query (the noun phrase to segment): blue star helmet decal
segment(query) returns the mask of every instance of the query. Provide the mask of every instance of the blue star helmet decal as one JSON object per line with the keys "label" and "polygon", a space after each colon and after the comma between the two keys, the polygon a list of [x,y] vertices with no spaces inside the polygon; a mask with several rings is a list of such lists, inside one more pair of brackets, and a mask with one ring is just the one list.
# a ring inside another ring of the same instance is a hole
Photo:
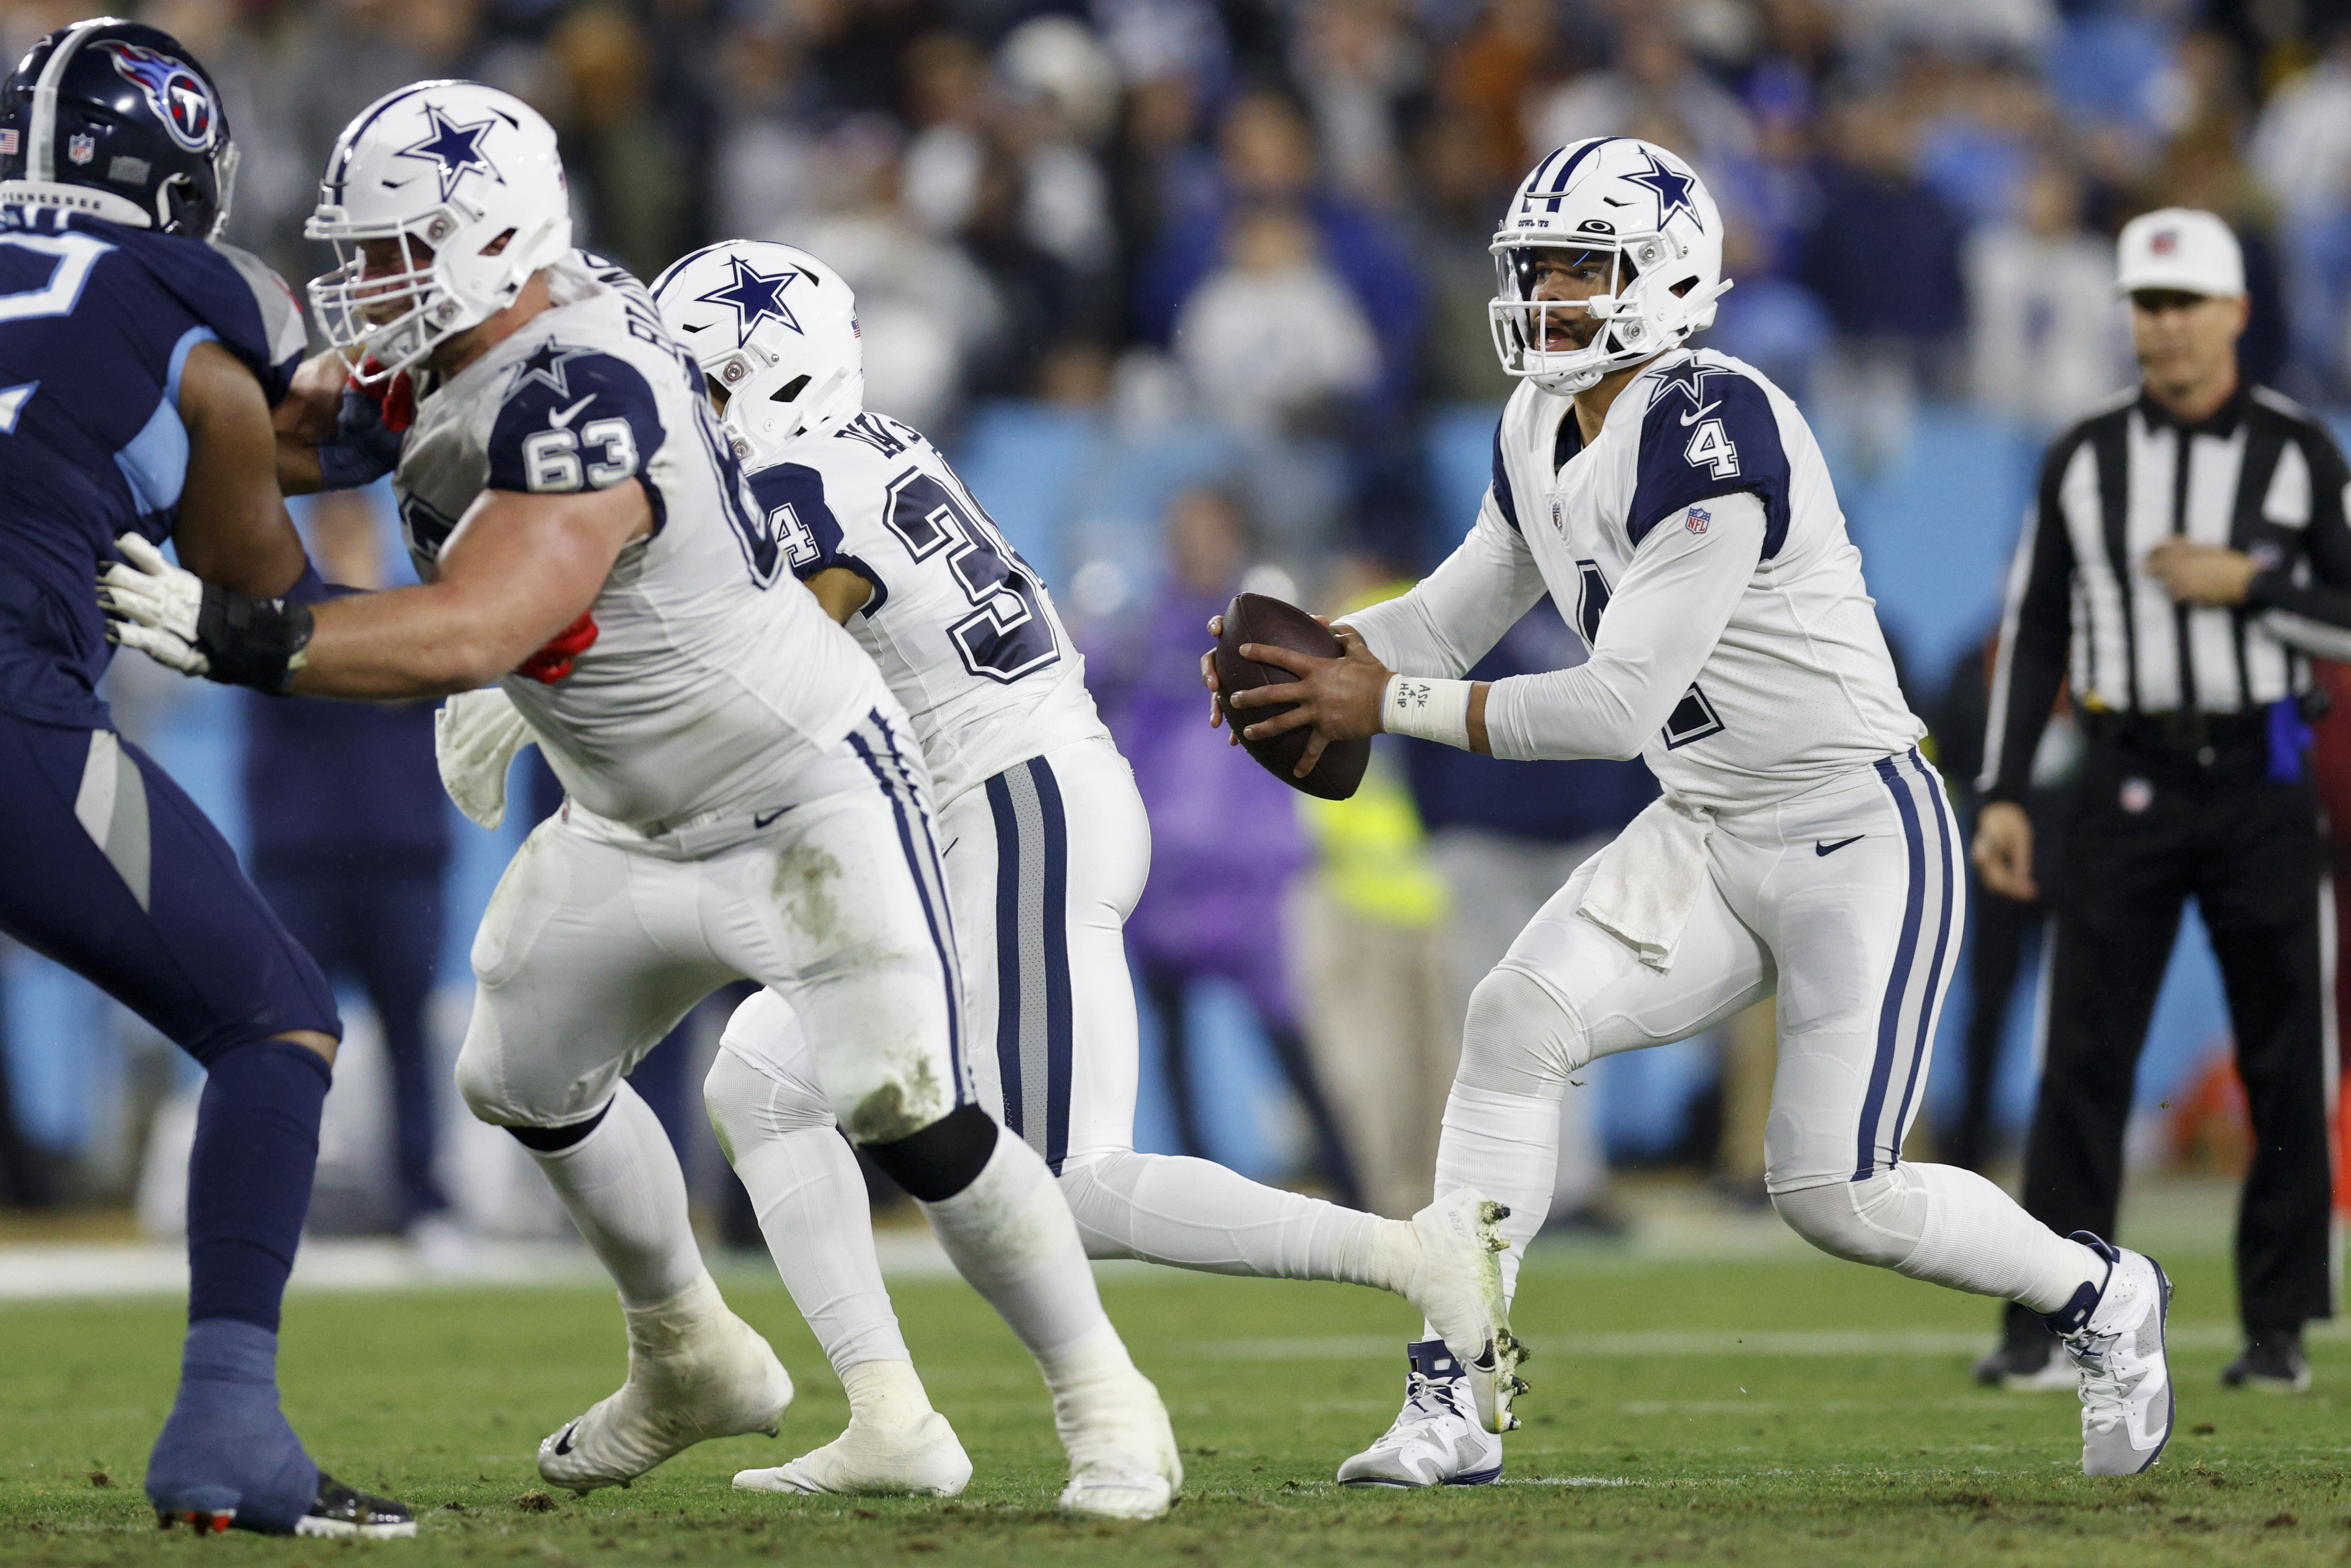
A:
{"label": "blue star helmet decal", "polygon": [[569,397],[567,365],[570,360],[595,351],[584,347],[566,347],[549,341],[540,343],[517,368],[516,375],[506,394],[509,398],[534,381],[545,384],[559,398]]}
{"label": "blue star helmet decal", "polygon": [[696,298],[695,303],[725,304],[736,312],[739,348],[745,347],[759,321],[774,319],[798,334],[806,335],[788,305],[780,298],[784,290],[802,274],[789,268],[777,276],[761,275],[737,256],[727,256],[733,277],[727,284]]}
{"label": "blue star helmet decal", "polygon": [[483,152],[480,144],[499,122],[495,118],[471,124],[458,124],[450,120],[435,103],[423,104],[430,132],[416,143],[398,151],[397,156],[434,162],[441,200],[450,200],[465,172],[481,172],[503,183],[503,177]]}
{"label": "blue star helmet decal", "polygon": [[1657,198],[1659,208],[1657,226],[1662,231],[1677,212],[1687,212],[1697,226],[1703,230],[1703,221],[1691,195],[1698,183],[1692,176],[1677,173],[1661,163],[1654,154],[1643,148],[1642,154],[1649,166],[1646,171],[1622,176],[1626,182],[1650,190]]}

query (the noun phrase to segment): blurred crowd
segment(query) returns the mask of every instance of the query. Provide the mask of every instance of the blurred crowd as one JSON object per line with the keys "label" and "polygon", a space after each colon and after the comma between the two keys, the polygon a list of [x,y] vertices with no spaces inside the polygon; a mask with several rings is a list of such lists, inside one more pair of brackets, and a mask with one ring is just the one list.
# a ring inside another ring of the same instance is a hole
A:
{"label": "blurred crowd", "polygon": [[[1540,900],[1655,789],[1640,764],[1498,764],[1420,746],[1383,754],[1361,798],[1306,812],[1206,731],[1193,666],[1200,622],[1256,569],[1323,609],[1384,595],[1439,555],[1465,519],[1434,504],[1422,434],[1438,413],[1509,394],[1489,341],[1489,239],[1513,186],[1549,148],[1590,134],[1637,134],[1684,153],[1722,207],[1731,291],[1707,343],[1758,364],[1796,395],[1849,472],[1896,448],[1921,406],[1970,404],[2043,433],[2133,379],[2112,277],[2112,235],[2134,214],[2175,203],[2221,212],[2242,236],[2254,304],[2247,373],[2324,407],[2351,400],[2351,0],[157,0],[128,8],[184,39],[220,78],[243,159],[230,234],[298,283],[328,264],[299,235],[336,132],[381,92],[423,77],[472,77],[538,105],[561,131],[582,241],[648,277],[692,246],[735,235],[788,240],[831,262],[858,290],[870,404],[953,443],[975,411],[1011,399],[1086,413],[1114,431],[1215,428],[1224,471],[1165,507],[1158,597],[1089,625],[1095,684],[1151,798],[1158,859],[1131,936],[1182,1144],[1205,1142],[1186,1061],[1196,984],[1236,987],[1302,1109],[1301,1166],[1393,1213],[1418,1207],[1466,991]],[[318,894],[315,845],[262,845],[287,899],[299,899],[414,1034],[419,976],[364,974],[370,944]],[[1769,1065],[1768,1023],[1723,1037],[1722,1148],[1744,1149]],[[1581,652],[1555,614],[1538,610],[1480,674],[1557,666]],[[1588,1101],[1571,1095],[1564,1209],[1604,1211]],[[0,46],[13,55],[89,5],[0,0]],[[403,1214],[442,1204],[414,1125],[398,1140]],[[445,850],[419,839],[362,847],[382,876],[420,876]],[[429,1098],[411,1065],[393,1075],[404,1101]],[[301,744],[256,718],[253,745]]]}

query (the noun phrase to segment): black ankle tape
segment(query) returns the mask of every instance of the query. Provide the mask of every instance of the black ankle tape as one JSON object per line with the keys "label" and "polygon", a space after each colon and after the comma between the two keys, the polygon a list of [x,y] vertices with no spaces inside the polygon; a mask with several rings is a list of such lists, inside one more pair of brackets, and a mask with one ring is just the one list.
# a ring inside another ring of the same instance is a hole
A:
{"label": "black ankle tape", "polygon": [[862,1149],[881,1169],[918,1202],[934,1203],[954,1197],[976,1180],[994,1153],[999,1131],[997,1124],[975,1104],[967,1103],[911,1135],[887,1143],[862,1145]]}
{"label": "black ankle tape", "polygon": [[509,1126],[506,1129],[517,1142],[537,1153],[553,1153],[577,1145],[596,1129],[611,1110],[612,1102],[609,1101],[590,1117],[582,1121],[557,1126]]}

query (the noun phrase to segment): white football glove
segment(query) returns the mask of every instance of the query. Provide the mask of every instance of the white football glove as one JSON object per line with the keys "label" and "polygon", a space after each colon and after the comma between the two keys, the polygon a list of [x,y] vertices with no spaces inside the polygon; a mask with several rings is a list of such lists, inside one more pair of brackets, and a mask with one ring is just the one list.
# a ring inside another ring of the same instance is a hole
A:
{"label": "white football glove", "polygon": [[139,649],[160,663],[191,676],[205,674],[211,662],[196,644],[205,585],[195,574],[171,564],[154,544],[137,534],[124,534],[115,543],[130,563],[108,562],[99,572],[98,600],[108,619],[108,636],[118,644]]}
{"label": "white football glove", "polygon": [[479,826],[494,831],[501,824],[506,809],[507,774],[514,758],[523,747],[534,743],[537,736],[503,690],[494,686],[450,695],[435,714],[436,762],[445,791],[463,812]]}

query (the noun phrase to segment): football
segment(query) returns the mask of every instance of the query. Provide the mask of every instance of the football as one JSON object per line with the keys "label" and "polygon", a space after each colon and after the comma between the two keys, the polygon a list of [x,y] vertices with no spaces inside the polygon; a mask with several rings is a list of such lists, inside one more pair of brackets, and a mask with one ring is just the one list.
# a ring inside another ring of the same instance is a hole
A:
{"label": "football", "polygon": [[[1214,657],[1220,693],[1229,694],[1261,686],[1295,682],[1297,677],[1286,670],[1243,658],[1238,649],[1250,643],[1278,646],[1316,657],[1338,657],[1343,648],[1338,638],[1306,612],[1278,599],[1245,591],[1233,599],[1223,618],[1223,629]],[[1311,730],[1302,727],[1260,741],[1242,740],[1242,746],[1259,763],[1296,789],[1324,800],[1346,800],[1356,791],[1371,756],[1368,737],[1328,745],[1316,767],[1302,779],[1292,772],[1305,750]],[[1227,722],[1255,723],[1290,710],[1285,706],[1253,708],[1241,715],[1227,707]]]}

